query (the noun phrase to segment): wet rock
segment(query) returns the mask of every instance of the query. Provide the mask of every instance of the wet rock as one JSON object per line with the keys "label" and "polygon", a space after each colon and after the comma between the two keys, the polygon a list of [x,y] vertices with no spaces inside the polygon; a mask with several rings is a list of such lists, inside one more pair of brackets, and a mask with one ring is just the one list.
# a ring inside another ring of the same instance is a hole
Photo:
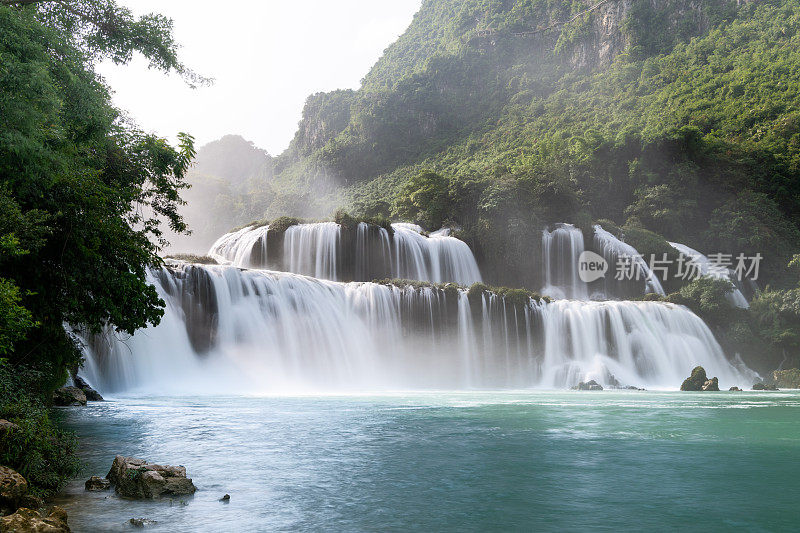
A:
{"label": "wet rock", "polygon": [[51,511],[46,517],[35,510],[27,508],[20,508],[13,514],[4,517],[0,517],[0,532],[29,533],[69,533],[70,529],[67,523],[67,514],[65,510],[56,506]]}
{"label": "wet rock", "polygon": [[143,528],[148,526],[157,524],[157,521],[145,518],[130,518],[129,523],[133,526],[139,528]]}
{"label": "wet rock", "polygon": [[108,479],[97,476],[91,476],[90,479],[85,482],[85,489],[88,491],[103,491],[111,489],[111,483]]}
{"label": "wet rock", "polygon": [[775,391],[779,390],[775,384],[763,382],[758,382],[753,385],[752,390]]}
{"label": "wet rock", "polygon": [[63,387],[53,392],[52,401],[54,406],[85,406],[87,402],[87,398],[83,391],[77,387],[71,386]]}
{"label": "wet rock", "polygon": [[708,391],[719,390],[718,385],[718,381],[717,377],[710,379],[707,377],[705,369],[701,366],[697,366],[692,370],[691,374],[682,384],[680,388],[681,391]]}
{"label": "wet rock", "polygon": [[776,387],[781,388],[789,388],[796,389],[800,388],[800,369],[794,368],[793,369],[777,370],[773,372],[773,377]]}
{"label": "wet rock", "polygon": [[591,380],[587,382],[581,382],[577,385],[571,388],[574,390],[579,390],[600,391],[604,388],[594,380]]}
{"label": "wet rock", "polygon": [[73,379],[75,386],[81,390],[89,401],[104,401],[103,397],[87,383],[84,379],[77,375],[75,375]]}
{"label": "wet rock", "polygon": [[738,386],[734,386],[729,388],[729,391],[737,391],[741,392],[743,390],[738,387]]}
{"label": "wet rock", "polygon": [[181,466],[175,466],[150,464],[141,459],[121,456],[117,455],[106,478],[115,486],[116,492],[125,497],[141,499],[148,499],[157,498],[164,495],[184,495],[193,494],[196,490],[191,479],[187,478],[185,468]]}
{"label": "wet rock", "polygon": [[219,499],[219,501],[227,503],[229,502],[231,497],[230,496],[229,494],[225,494],[222,498]]}
{"label": "wet rock", "polygon": [[28,484],[26,479],[20,474],[14,470],[8,467],[0,466],[0,505],[7,509],[16,509],[22,502],[28,491]]}

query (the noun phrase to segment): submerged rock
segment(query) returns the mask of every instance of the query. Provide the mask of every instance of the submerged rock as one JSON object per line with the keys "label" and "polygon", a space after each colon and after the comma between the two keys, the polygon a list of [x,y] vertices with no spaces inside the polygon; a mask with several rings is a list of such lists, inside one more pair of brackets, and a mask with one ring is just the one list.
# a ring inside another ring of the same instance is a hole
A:
{"label": "submerged rock", "polygon": [[67,386],[56,390],[53,392],[52,401],[54,406],[85,406],[87,402],[87,398],[84,392],[77,387],[71,386]]}
{"label": "submerged rock", "polygon": [[707,377],[705,369],[701,366],[697,366],[692,370],[691,374],[682,384],[680,388],[681,391],[719,391],[718,378],[715,377],[710,379]]}
{"label": "submerged rock", "polygon": [[77,375],[75,375],[73,379],[75,386],[79,388],[86,396],[87,400],[92,401],[104,401],[104,398],[85,381],[84,379]]}
{"label": "submerged rock", "polygon": [[157,524],[157,521],[151,519],[143,518],[131,518],[129,521],[130,524],[135,527],[142,528],[148,526]]}
{"label": "submerged rock", "polygon": [[85,482],[85,489],[88,491],[100,491],[109,490],[111,487],[111,483],[108,479],[97,476],[91,476],[90,479]]}
{"label": "submerged rock", "polygon": [[143,460],[117,455],[106,478],[115,486],[116,492],[125,497],[141,499],[150,499],[157,498],[163,495],[184,495],[193,494],[196,490],[191,479],[186,477],[185,467],[164,465],[150,464]]}
{"label": "submerged rock", "polygon": [[20,474],[14,470],[8,467],[0,466],[0,506],[7,509],[15,509],[20,505],[27,494],[28,490],[28,484],[26,479]]}
{"label": "submerged rock", "polygon": [[69,533],[70,529],[67,523],[67,514],[65,510],[56,506],[51,511],[47,517],[32,509],[26,508],[20,508],[13,514],[6,516],[0,518],[0,532],[33,533]]}
{"label": "submerged rock", "polygon": [[229,494],[225,494],[219,501],[227,503],[229,502],[231,497],[230,496]]}
{"label": "submerged rock", "polygon": [[794,368],[793,369],[777,370],[773,372],[773,377],[775,385],[780,388],[790,388],[795,389],[800,388],[800,369]]}
{"label": "submerged rock", "polygon": [[775,384],[763,382],[758,382],[753,385],[752,390],[756,390],[775,391],[779,390]]}
{"label": "submerged rock", "polygon": [[603,390],[603,387],[594,380],[591,380],[587,382],[581,382],[577,385],[572,387],[573,390],[581,390],[598,391]]}

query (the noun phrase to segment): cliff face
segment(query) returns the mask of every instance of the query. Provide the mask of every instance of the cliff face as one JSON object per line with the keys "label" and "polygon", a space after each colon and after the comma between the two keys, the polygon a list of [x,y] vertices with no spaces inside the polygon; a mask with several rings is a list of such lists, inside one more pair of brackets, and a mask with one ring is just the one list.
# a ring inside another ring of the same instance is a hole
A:
{"label": "cliff face", "polygon": [[411,164],[454,141],[469,134],[500,115],[506,106],[534,97],[545,97],[555,91],[557,82],[565,76],[586,74],[609,67],[621,53],[638,60],[670,51],[676,44],[706,33],[714,26],[734,16],[742,0],[606,0],[582,0],[566,6],[542,0],[486,1],[426,0],[407,31],[386,52],[364,79],[362,90],[315,94],[308,99],[297,134],[288,152],[282,158],[281,169],[310,161],[343,184],[358,182],[391,170],[399,165]]}

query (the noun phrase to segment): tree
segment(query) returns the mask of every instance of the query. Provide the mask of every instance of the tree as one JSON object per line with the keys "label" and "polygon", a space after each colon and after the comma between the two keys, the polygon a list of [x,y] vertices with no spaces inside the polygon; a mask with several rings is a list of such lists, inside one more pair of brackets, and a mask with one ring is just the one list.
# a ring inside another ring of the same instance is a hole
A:
{"label": "tree", "polygon": [[169,20],[155,14],[137,18],[111,0],[4,2],[0,4],[0,193],[0,241],[6,243],[0,261],[3,296],[0,300],[0,315],[11,330],[3,333],[11,365],[25,364],[47,371],[43,390],[58,384],[65,369],[79,363],[79,351],[64,329],[64,323],[94,331],[110,326],[128,332],[160,321],[164,304],[145,278],[148,267],[160,264],[158,253],[164,244],[160,220],[179,233],[188,230],[178,211],[185,175],[194,156],[193,138],[181,133],[178,147],[172,147],[164,140],[138,130],[112,106],[108,89],[94,70],[94,61],[104,56],[123,64],[137,51],[149,59],[152,67],[181,74],[188,82],[205,81],[179,62]]}
{"label": "tree", "polygon": [[395,204],[395,213],[403,219],[416,221],[428,229],[433,230],[440,228],[447,213],[449,183],[447,179],[432,171],[423,171],[410,179],[403,189]]}

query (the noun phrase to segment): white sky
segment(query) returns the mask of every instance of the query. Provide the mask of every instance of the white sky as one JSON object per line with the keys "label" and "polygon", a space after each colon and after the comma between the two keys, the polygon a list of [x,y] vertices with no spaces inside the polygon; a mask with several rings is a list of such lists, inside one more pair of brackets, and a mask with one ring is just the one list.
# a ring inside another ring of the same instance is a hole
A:
{"label": "white sky", "polygon": [[306,97],[315,92],[344,88],[358,88],[363,77],[384,51],[406,28],[422,0],[229,0],[222,2],[190,0],[122,0],[137,14],[158,12],[173,19],[176,39],[181,45],[181,60],[200,74],[217,79],[211,87],[188,88],[180,78],[147,69],[147,62],[139,57],[127,66],[116,66],[107,61],[97,68],[112,88],[116,105],[129,113],[140,127],[171,139],[181,130],[195,135],[198,146],[229,133],[239,134],[275,155],[284,150],[294,134]]}

